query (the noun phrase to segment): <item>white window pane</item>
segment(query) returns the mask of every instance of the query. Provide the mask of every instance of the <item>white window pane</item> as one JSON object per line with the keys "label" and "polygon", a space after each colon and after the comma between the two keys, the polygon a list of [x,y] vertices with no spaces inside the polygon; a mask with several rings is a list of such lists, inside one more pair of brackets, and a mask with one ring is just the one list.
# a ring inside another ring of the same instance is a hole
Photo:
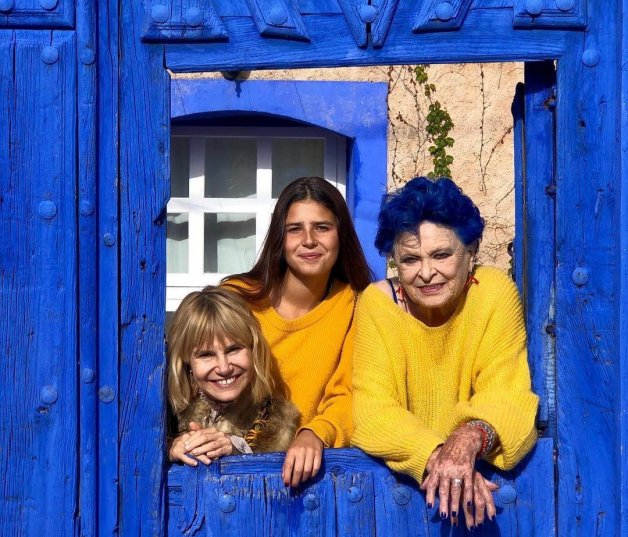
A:
{"label": "white window pane", "polygon": [[324,176],[324,139],[289,139],[275,138],[272,142],[272,198],[277,198],[283,189],[296,178],[307,176]]}
{"label": "white window pane", "polygon": [[189,138],[179,137],[171,137],[171,197],[178,197],[187,198],[189,195],[189,163],[190,153]]}
{"label": "white window pane", "polygon": [[189,213],[174,213],[167,216],[167,242],[166,246],[167,256],[167,272],[172,273],[184,273],[188,272],[189,224]]}
{"label": "white window pane", "polygon": [[205,198],[243,198],[256,196],[257,148],[257,141],[252,138],[207,138],[205,149]]}
{"label": "white window pane", "polygon": [[256,226],[255,215],[250,213],[206,213],[205,218],[205,244],[204,253],[205,257],[204,268],[205,272],[230,274],[248,271],[254,264],[256,253]]}

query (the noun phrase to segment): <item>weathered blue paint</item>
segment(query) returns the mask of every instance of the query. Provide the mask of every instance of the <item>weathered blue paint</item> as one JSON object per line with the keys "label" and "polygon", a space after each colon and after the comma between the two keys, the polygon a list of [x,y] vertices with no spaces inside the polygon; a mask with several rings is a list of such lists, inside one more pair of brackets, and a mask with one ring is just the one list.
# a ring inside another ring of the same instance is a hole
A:
{"label": "weathered blue paint", "polygon": [[[387,159],[387,85],[379,83],[259,81],[230,82],[223,80],[201,79],[172,79],[171,115],[173,119],[216,113],[261,113],[294,120],[330,130],[347,137],[351,142],[351,155],[347,185],[347,197],[359,237],[364,247],[368,262],[378,277],[384,277],[386,268],[384,262],[374,248],[374,241],[377,223],[373,215],[377,213],[381,199],[386,187]],[[239,83],[240,93],[236,92],[235,85]]]}
{"label": "weathered blue paint", "polygon": [[97,325],[97,371],[93,394],[98,410],[97,467],[97,535],[116,535],[119,527],[118,504],[120,495],[119,484],[119,407],[117,398],[110,403],[102,403],[98,398],[98,391],[104,385],[113,386],[117,393],[119,382],[119,319],[120,303],[119,296],[120,280],[119,248],[106,247],[102,241],[104,233],[118,233],[119,227],[119,60],[118,1],[112,0],[108,2],[98,2],[97,56],[98,84],[97,98],[98,166],[97,189],[97,227],[94,239],[98,254],[97,279],[98,316]]}
{"label": "weathered blue paint", "polygon": [[[212,0],[216,18],[226,29],[222,41],[185,44],[213,25],[180,0],[176,21],[151,22],[152,7],[163,2],[14,1],[0,1],[0,264],[1,413],[0,461],[5,481],[0,520],[2,535],[163,535],[165,530],[163,363],[164,210],[168,192],[169,82],[164,65],[176,71],[401,63],[512,60],[557,60],[557,81],[554,231],[550,229],[549,199],[535,187],[524,195],[528,205],[519,211],[535,230],[525,239],[526,262],[548,267],[547,241],[554,232],[554,271],[517,264],[516,274],[542,277],[526,287],[528,311],[548,312],[546,283],[555,278],[556,445],[545,439],[529,463],[501,494],[500,533],[517,527],[520,535],[622,535],[628,532],[627,408],[628,316],[628,121],[626,111],[628,44],[628,1],[566,0],[535,2],[474,0],[457,31],[413,33],[421,4],[407,0],[378,2],[351,2],[356,11],[349,16],[337,0],[286,2],[301,19],[310,41],[261,36],[246,0]],[[407,519],[376,515],[410,508],[423,499],[407,484],[390,492],[386,483],[359,472],[331,472],[309,491],[314,497],[286,497],[274,467],[265,481],[266,503],[247,500],[256,513],[268,512],[274,535],[293,523],[319,535],[332,531],[337,519],[359,534],[374,519],[380,535],[403,534]],[[518,135],[526,150],[526,185],[533,168],[537,182],[547,165],[546,130],[541,109]],[[198,515],[212,498],[202,471],[186,470],[194,479],[169,495],[191,499],[183,504],[191,534],[205,522]],[[263,491],[253,468],[248,476],[225,475],[223,526],[238,509],[242,481],[257,495]],[[426,517],[413,521],[412,530],[444,534],[448,530]],[[548,490],[553,473],[547,463],[556,451],[557,502]],[[268,23],[281,26],[282,14],[261,0],[255,4],[268,7]],[[542,341],[540,318],[535,318],[530,348]],[[339,519],[326,517],[322,508],[333,497]],[[376,516],[365,523],[367,500],[375,503]],[[436,16],[440,21],[456,14],[441,4]],[[106,402],[95,399],[103,386],[111,389]],[[533,107],[547,86],[525,104]]]}
{"label": "weathered blue paint", "polygon": [[[466,530],[450,528],[448,522],[442,523],[436,508],[428,509],[416,483],[387,469],[380,461],[373,459],[354,449],[325,450],[322,474],[310,484],[297,491],[284,487],[280,478],[283,455],[277,454],[230,457],[208,467],[191,468],[178,465],[172,467],[168,473],[169,537],[188,535],[235,536],[243,534],[264,536],[341,535],[377,536],[410,535],[421,537],[445,532],[465,536]],[[553,443],[552,439],[543,439],[517,470],[512,472],[496,473],[485,466],[482,471],[502,488],[496,495],[497,517],[495,523],[487,521],[482,529],[477,530],[478,535],[522,536],[527,535],[555,535],[554,518],[552,455]],[[539,474],[547,477],[538,480]]]}
{"label": "weathered blue paint", "polygon": [[[75,36],[70,32],[1,31],[0,41],[0,207],[0,341],[2,372],[0,376],[1,411],[0,430],[0,465],[3,475],[3,492],[0,504],[0,532],[4,535],[71,535],[77,526],[74,514],[77,503],[78,398],[76,381],[77,369],[77,311],[76,150]],[[41,60],[42,50],[53,46],[58,53],[57,61],[49,64]]]}
{"label": "weathered blue paint", "polygon": [[0,5],[0,29],[7,28],[30,28],[53,29],[71,29],[74,25],[75,1],[61,0],[4,0]]}
{"label": "weathered blue paint", "polygon": [[97,264],[93,262],[98,257],[97,236],[97,218],[93,211],[97,198],[97,107],[97,68],[95,64],[97,4],[92,0],[81,0],[76,2],[77,30],[77,53],[80,60],[77,65],[78,130],[77,134],[78,152],[78,192],[79,206],[78,229],[78,247],[79,269],[78,279],[79,347],[79,366],[81,370],[81,381],[79,385],[79,508],[80,512],[79,531],[82,536],[96,535],[98,526],[98,500],[96,492],[98,488],[98,405],[96,394],[95,373],[98,365],[97,324],[98,313],[97,288]]}
{"label": "weathered blue paint", "polygon": [[553,437],[556,423],[555,406],[555,246],[555,122],[556,97],[555,74],[553,61],[529,63],[525,66],[523,94],[515,112],[516,222],[515,264],[517,281],[525,307],[526,324],[528,333],[528,353],[535,392],[540,396],[539,422],[547,430],[547,434]]}
{"label": "weathered blue paint", "polygon": [[117,242],[119,253],[119,324],[118,431],[118,482],[119,530],[122,535],[163,535],[165,518],[164,471],[165,414],[164,385],[165,259],[165,208],[169,193],[169,101],[168,74],[163,68],[163,45],[147,46],[141,43],[141,22],[146,14],[143,4],[138,2],[119,2],[120,42],[119,86],[117,127],[119,146],[110,156],[119,159],[119,228],[107,231],[120,233]]}
{"label": "weathered blue paint", "polygon": [[[614,285],[618,294],[617,307],[618,327],[617,375],[619,379],[617,394],[618,408],[615,413],[617,420],[618,445],[615,450],[615,465],[619,482],[619,515],[616,526],[617,531],[625,531],[628,526],[628,413],[626,409],[628,405],[628,179],[628,119],[628,70],[621,69],[621,90],[619,107],[620,116],[619,137],[621,141],[620,148],[621,152],[618,165],[618,174],[621,179],[620,184],[615,186],[618,198],[614,218],[617,223],[618,243],[618,268]],[[621,52],[621,65],[628,65],[628,17],[621,18],[621,42],[617,44]],[[628,0],[622,0],[623,13],[628,13]]]}

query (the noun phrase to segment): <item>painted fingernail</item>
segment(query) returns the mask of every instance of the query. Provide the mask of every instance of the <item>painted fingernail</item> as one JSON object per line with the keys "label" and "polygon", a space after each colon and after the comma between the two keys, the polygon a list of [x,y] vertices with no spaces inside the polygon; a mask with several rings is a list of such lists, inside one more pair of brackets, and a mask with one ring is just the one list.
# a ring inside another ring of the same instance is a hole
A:
{"label": "painted fingernail", "polygon": [[467,507],[471,507],[471,501],[467,501]]}
{"label": "painted fingernail", "polygon": [[447,518],[447,513],[443,512],[441,512],[440,515],[441,519],[443,519],[443,520]]}
{"label": "painted fingernail", "polygon": [[457,516],[457,512],[456,511],[452,511],[451,514],[452,517],[456,517]]}
{"label": "painted fingernail", "polygon": [[491,518],[491,521],[495,522],[496,518],[495,515],[493,515],[489,518]]}
{"label": "painted fingernail", "polygon": [[481,522],[477,524],[477,528],[481,528],[483,523]]}
{"label": "painted fingernail", "polygon": [[433,506],[432,503],[427,503],[427,507],[428,509],[432,509]]}

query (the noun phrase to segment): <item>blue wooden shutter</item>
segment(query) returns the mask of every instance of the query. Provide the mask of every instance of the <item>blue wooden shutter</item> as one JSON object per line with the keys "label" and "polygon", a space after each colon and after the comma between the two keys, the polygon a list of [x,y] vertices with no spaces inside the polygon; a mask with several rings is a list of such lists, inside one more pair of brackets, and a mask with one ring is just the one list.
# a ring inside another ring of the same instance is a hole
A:
{"label": "blue wooden shutter", "polygon": [[0,418],[0,466],[3,476],[3,498],[0,502],[0,525],[2,535],[76,535],[78,422],[77,401],[77,288],[76,146],[75,39],[71,33],[2,30],[0,34],[0,242],[0,354],[2,362]]}
{"label": "blue wooden shutter", "polygon": [[541,398],[539,413],[539,425],[550,437],[554,434],[556,417],[555,388],[555,322],[554,318],[555,276],[555,112],[556,102],[554,61],[527,63],[525,69],[525,84],[518,88],[513,109],[515,128],[516,237],[514,252],[515,277],[524,302],[528,339],[529,360],[532,372],[534,390]]}

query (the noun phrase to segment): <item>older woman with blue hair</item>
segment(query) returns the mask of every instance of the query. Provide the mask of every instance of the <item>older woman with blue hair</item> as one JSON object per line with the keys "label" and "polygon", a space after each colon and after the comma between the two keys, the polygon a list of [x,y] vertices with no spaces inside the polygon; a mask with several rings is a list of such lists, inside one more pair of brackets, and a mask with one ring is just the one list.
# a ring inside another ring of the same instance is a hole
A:
{"label": "older woman with blue hair", "polygon": [[531,391],[524,322],[518,292],[510,278],[497,269],[474,265],[484,226],[479,210],[451,179],[430,180],[419,176],[383,199],[375,245],[382,255],[391,255],[399,276],[372,284],[361,294],[356,311],[357,335],[353,364],[354,411],[355,429],[352,444],[384,460],[390,468],[413,477],[425,492],[428,509],[433,506],[438,493],[440,517],[457,525],[461,510],[468,528],[480,526],[487,517],[494,520],[495,508],[492,493],[497,487],[475,470],[476,459],[484,459],[500,469],[512,469],[536,442],[535,416],[539,399]]}

